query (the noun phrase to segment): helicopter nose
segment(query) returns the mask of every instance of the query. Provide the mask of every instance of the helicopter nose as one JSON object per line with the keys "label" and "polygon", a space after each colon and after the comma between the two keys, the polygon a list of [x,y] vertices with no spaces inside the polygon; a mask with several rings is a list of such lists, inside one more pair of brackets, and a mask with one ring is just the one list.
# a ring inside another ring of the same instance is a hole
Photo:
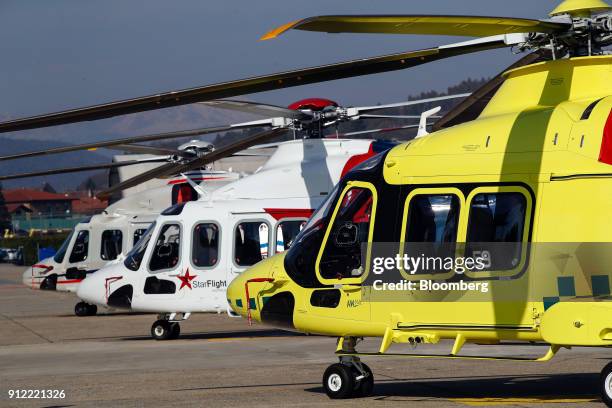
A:
{"label": "helicopter nose", "polygon": [[24,270],[24,271],[22,275],[22,281],[23,285],[32,289],[38,288],[36,287],[38,286],[34,284],[35,278],[34,272],[34,268],[33,267],[29,267]]}
{"label": "helicopter nose", "polygon": [[244,272],[230,284],[227,291],[228,301],[234,312],[246,318],[250,321],[253,320],[278,327],[289,328],[295,328],[293,324],[294,298],[292,293],[285,288],[287,280],[281,270],[285,254],[279,254],[257,264]]}
{"label": "helicopter nose", "polygon": [[227,300],[234,312],[246,318],[260,321],[259,310],[257,306],[257,301],[260,297],[260,292],[266,287],[270,287],[273,280],[271,276],[272,272],[272,267],[275,262],[275,257],[271,257],[258,263],[242,273],[231,282],[227,290]]}
{"label": "helicopter nose", "polygon": [[103,306],[107,304],[106,297],[105,286],[106,278],[108,275],[104,270],[100,270],[91,274],[90,274],[82,281],[81,281],[77,290],[77,296],[84,301],[90,304],[102,305]]}

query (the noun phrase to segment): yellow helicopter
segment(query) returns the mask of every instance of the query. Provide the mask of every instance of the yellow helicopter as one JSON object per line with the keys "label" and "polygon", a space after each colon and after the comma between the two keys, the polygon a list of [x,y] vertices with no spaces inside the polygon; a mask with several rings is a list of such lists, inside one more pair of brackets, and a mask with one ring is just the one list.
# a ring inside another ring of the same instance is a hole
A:
{"label": "yellow helicopter", "polygon": [[[360,360],[360,356],[385,355],[393,343],[436,343],[443,339],[455,340],[447,355],[399,354],[416,358],[431,358],[548,361],[562,348],[577,346],[612,347],[611,247],[612,243],[612,57],[603,49],[612,44],[612,8],[601,0],[565,0],[551,14],[549,21],[507,18],[432,16],[324,16],[295,21],[270,32],[263,39],[273,38],[290,29],[331,32],[464,35],[481,37],[501,34],[507,36],[529,31],[515,48],[524,50],[549,49],[553,59],[510,70],[504,74],[504,81],[478,118],[403,144],[369,160],[347,175],[313,216],[287,252],[258,263],[231,283],[227,295],[233,310],[247,318],[304,332],[338,337],[338,361],[324,372],[323,385],[330,398],[346,398],[370,394],[374,383],[372,371]],[[503,341],[547,343],[550,347],[540,358],[461,356],[464,343],[493,344]],[[599,386],[605,403],[612,407],[612,362],[603,369]],[[364,336],[381,338],[378,353],[359,353],[355,346]]]}

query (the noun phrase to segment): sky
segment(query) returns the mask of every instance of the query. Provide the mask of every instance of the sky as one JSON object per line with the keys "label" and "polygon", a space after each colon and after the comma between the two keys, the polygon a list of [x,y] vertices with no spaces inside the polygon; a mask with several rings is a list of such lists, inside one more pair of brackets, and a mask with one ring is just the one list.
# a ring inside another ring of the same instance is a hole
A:
{"label": "sky", "polygon": [[[0,117],[21,117],[170,90],[185,88],[256,75],[356,58],[410,50],[465,40],[451,37],[353,34],[333,34],[293,31],[275,40],[258,42],[259,37],[270,29],[299,18],[325,14],[433,14],[486,15],[545,18],[558,2],[546,0],[431,0],[425,1],[401,0],[310,0],[306,1],[252,0],[0,0]],[[395,102],[415,93],[432,89],[442,90],[468,77],[487,77],[496,74],[518,58],[508,50],[498,50],[429,64],[410,70],[319,84],[247,96],[245,99],[285,105],[306,97],[326,97],[347,105]]]}

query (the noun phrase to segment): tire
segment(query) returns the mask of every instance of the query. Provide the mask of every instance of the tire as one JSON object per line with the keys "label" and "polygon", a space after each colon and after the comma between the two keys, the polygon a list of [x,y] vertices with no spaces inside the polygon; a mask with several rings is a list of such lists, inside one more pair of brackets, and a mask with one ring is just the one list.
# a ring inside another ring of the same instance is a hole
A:
{"label": "tire", "polygon": [[322,383],[328,397],[332,399],[345,399],[350,398],[353,396],[355,389],[355,378],[354,373],[351,367],[340,363],[336,363],[327,368],[324,374]]}
{"label": "tire", "polygon": [[374,377],[372,372],[370,368],[366,364],[362,363],[362,367],[367,374],[366,377],[359,381],[358,387],[356,391],[356,396],[365,397],[371,396],[373,391],[374,385]]}
{"label": "tire", "polygon": [[179,338],[180,334],[180,324],[177,322],[173,323],[171,323],[171,331],[169,339],[174,340]]}
{"label": "tire", "polygon": [[599,386],[603,402],[609,407],[612,407],[612,362],[606,365],[603,369],[600,376],[600,382]]}
{"label": "tire", "polygon": [[158,340],[167,340],[171,338],[172,330],[171,323],[166,320],[158,320],[154,322],[151,328],[151,335],[153,339]]}
{"label": "tire", "polygon": [[92,304],[87,304],[87,315],[90,316],[95,316],[97,313],[97,309],[98,309],[96,305]]}
{"label": "tire", "polygon": [[78,302],[75,306],[74,311],[75,315],[81,317],[90,315],[89,314],[89,308],[87,303],[83,302]]}

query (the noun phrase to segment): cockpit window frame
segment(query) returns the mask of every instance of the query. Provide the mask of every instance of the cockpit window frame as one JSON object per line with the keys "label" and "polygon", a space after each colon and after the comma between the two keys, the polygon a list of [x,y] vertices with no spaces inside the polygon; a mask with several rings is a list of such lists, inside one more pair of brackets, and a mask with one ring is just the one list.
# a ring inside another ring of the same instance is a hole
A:
{"label": "cockpit window frame", "polygon": [[[371,182],[352,180],[347,182],[336,202],[334,209],[327,226],[317,257],[315,264],[315,274],[320,283],[324,285],[334,285],[338,284],[355,285],[361,285],[365,280],[369,274],[370,270],[371,246],[373,239],[378,200],[378,194],[375,185]],[[320,263],[322,258],[333,227],[344,198],[348,191],[354,188],[360,188],[369,190],[372,195],[372,211],[370,217],[366,255],[366,259],[364,263],[364,272],[358,277],[348,277],[340,279],[332,279],[323,277],[320,271]]]}
{"label": "cockpit window frame", "polygon": [[[148,241],[147,253],[145,253],[146,263],[146,270],[149,275],[154,275],[166,272],[170,272],[181,269],[182,265],[183,252],[184,248],[184,233],[185,231],[183,223],[178,220],[167,220],[159,225],[154,233],[155,235],[151,238],[156,238]],[[179,225],[179,242],[178,259],[176,264],[174,267],[155,270],[152,270],[150,265],[154,254],[156,244],[161,232],[166,225]]]}

